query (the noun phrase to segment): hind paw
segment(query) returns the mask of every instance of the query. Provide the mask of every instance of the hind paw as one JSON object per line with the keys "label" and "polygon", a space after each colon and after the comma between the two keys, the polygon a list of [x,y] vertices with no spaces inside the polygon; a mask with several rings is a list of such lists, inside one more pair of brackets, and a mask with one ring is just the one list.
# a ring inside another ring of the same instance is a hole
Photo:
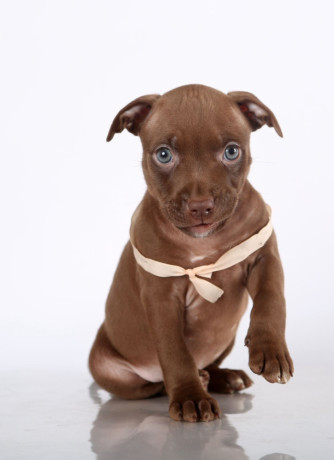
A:
{"label": "hind paw", "polygon": [[240,370],[235,370],[215,368],[207,368],[210,375],[209,390],[217,393],[228,394],[232,394],[238,392],[247,388],[251,386],[253,382],[244,371]]}

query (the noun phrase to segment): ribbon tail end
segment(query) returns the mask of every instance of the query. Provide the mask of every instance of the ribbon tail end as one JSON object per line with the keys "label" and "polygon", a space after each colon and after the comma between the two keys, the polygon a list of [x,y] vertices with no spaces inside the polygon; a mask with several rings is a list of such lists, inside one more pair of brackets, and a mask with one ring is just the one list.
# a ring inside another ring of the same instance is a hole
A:
{"label": "ribbon tail end", "polygon": [[212,294],[209,299],[208,297],[206,300],[207,300],[211,303],[215,303],[219,298],[221,298],[224,293],[224,291],[223,290],[219,290],[222,291],[218,293],[218,292],[214,294],[212,292]]}

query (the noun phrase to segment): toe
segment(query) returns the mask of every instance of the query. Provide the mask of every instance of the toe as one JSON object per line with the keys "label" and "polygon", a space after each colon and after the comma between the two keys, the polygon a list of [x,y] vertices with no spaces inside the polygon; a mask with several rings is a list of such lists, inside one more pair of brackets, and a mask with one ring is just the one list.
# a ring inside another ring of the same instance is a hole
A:
{"label": "toe", "polygon": [[182,420],[182,411],[181,404],[178,402],[172,402],[170,405],[169,410],[169,414],[172,419],[178,421]]}
{"label": "toe", "polygon": [[237,370],[239,371],[235,371],[238,373],[242,380],[244,385],[244,388],[248,388],[249,387],[254,383],[249,377],[243,370]]}
{"label": "toe", "polygon": [[259,352],[255,353],[250,353],[249,364],[249,366],[252,371],[257,374],[261,374],[263,372],[265,364],[265,360],[264,353],[262,352]]}
{"label": "toe", "polygon": [[201,400],[198,405],[199,413],[199,417],[200,421],[210,421],[214,419],[214,414],[211,409],[211,405],[209,401],[207,400]]}
{"label": "toe", "polygon": [[268,382],[273,383],[280,382],[281,380],[281,368],[279,360],[275,357],[271,357],[266,359],[265,363],[265,367],[263,371],[263,376]]}
{"label": "toe", "polygon": [[219,406],[216,400],[212,398],[209,401],[211,405],[211,409],[213,414],[214,414],[214,419],[216,419],[220,418],[221,414],[221,411]]}
{"label": "toe", "polygon": [[197,422],[198,420],[198,416],[196,408],[194,401],[190,400],[189,401],[185,401],[183,404],[183,420],[190,422]]}

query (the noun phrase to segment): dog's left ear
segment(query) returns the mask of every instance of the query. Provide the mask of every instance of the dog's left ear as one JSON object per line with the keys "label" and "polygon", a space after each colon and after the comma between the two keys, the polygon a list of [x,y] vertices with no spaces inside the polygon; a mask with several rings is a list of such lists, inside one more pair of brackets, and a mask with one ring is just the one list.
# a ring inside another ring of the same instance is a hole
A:
{"label": "dog's left ear", "polygon": [[250,124],[253,131],[254,131],[260,128],[265,124],[270,127],[274,127],[277,133],[280,137],[284,137],[283,136],[281,129],[277,120],[275,116],[268,107],[263,104],[258,98],[251,93],[245,92],[238,91],[234,92],[231,92],[227,94],[239,107],[241,111],[248,120]]}
{"label": "dog's left ear", "polygon": [[113,137],[115,133],[119,133],[126,129],[134,135],[138,135],[142,124],[148,115],[156,101],[160,98],[160,95],[155,94],[153,95],[148,95],[140,97],[131,102],[122,109],[116,116],[113,121],[108,133],[106,141],[109,142]]}

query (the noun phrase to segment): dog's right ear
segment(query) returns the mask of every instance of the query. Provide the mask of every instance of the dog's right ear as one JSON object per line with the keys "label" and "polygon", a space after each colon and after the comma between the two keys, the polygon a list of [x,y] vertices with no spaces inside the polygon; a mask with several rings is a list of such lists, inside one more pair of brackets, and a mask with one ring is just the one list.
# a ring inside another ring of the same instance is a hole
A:
{"label": "dog's right ear", "polygon": [[126,106],[118,113],[113,121],[107,136],[107,142],[109,142],[113,137],[115,133],[119,133],[126,129],[134,135],[138,135],[142,124],[151,110],[153,106],[160,97],[160,95],[148,95],[140,97],[131,102]]}

